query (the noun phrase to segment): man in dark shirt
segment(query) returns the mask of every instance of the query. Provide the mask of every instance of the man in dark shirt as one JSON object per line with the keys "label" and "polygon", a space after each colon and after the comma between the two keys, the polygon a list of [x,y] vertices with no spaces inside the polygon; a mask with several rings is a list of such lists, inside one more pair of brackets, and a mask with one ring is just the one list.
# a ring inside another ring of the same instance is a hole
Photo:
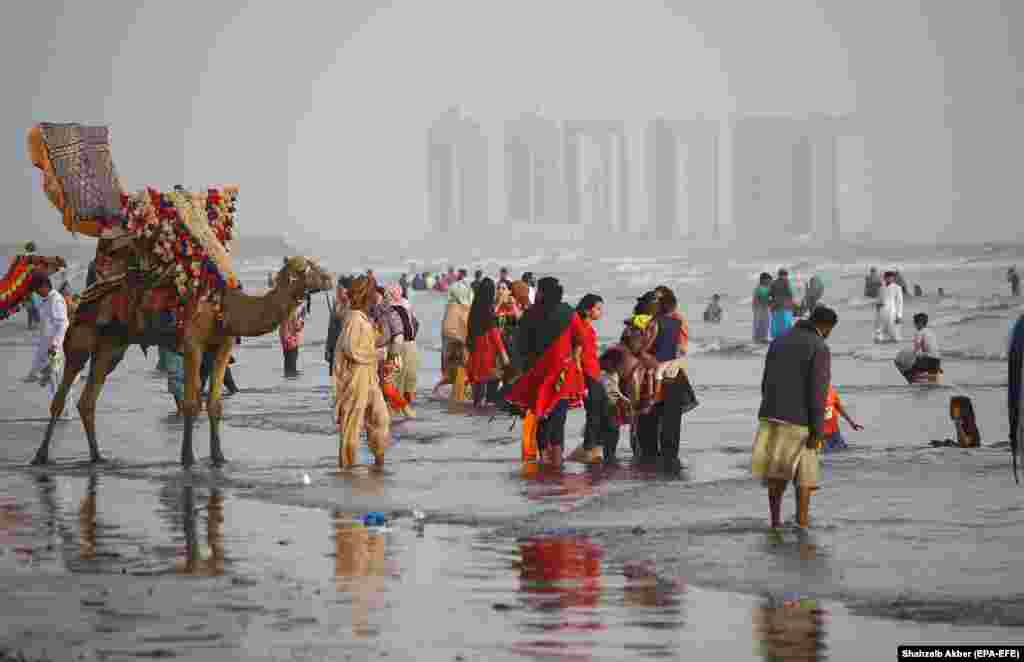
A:
{"label": "man in dark shirt", "polygon": [[817,454],[823,436],[828,391],[831,380],[831,356],[826,340],[839,319],[831,308],[820,306],[812,312],[811,317],[796,324],[791,332],[773,341],[766,357],[762,385],[762,400],[758,416],[760,420],[752,455],[752,475],[763,480],[768,488],[772,527],[781,526],[781,500],[787,484],[792,479],[797,485],[797,522],[803,528],[807,528],[810,494],[817,488],[818,468]]}

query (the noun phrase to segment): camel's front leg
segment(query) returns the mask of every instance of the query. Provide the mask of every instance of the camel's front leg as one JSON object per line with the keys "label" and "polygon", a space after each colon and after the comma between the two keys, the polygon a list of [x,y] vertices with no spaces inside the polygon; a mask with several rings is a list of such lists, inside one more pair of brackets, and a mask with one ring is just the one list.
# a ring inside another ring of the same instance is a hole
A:
{"label": "camel's front leg", "polygon": [[50,407],[51,417],[48,424],[44,438],[32,462],[33,465],[40,465],[48,463],[49,450],[55,425],[58,419],[63,413],[66,406],[66,399],[71,387],[88,358],[88,352],[79,352],[66,353],[66,363],[62,381],[55,394]]}
{"label": "camel's front leg", "polygon": [[90,450],[90,460],[95,463],[102,461],[97,442],[95,424],[95,416],[96,404],[106,379],[112,369],[116,354],[120,348],[109,344],[103,344],[97,348],[92,357],[91,376],[78,402],[78,408],[87,437]]}
{"label": "camel's front leg", "polygon": [[184,467],[191,467],[195,462],[193,443],[193,433],[194,423],[199,411],[200,366],[202,357],[202,348],[198,347],[193,343],[186,342],[184,349],[185,400],[182,408],[185,416],[184,435],[181,452],[181,462]]}
{"label": "camel's front leg", "polygon": [[229,341],[223,343],[217,350],[210,376],[209,397],[207,408],[210,428],[210,450],[212,462],[216,465],[222,465],[226,461],[222,452],[220,434],[220,423],[222,416],[222,390],[225,373],[231,354],[232,345]]}

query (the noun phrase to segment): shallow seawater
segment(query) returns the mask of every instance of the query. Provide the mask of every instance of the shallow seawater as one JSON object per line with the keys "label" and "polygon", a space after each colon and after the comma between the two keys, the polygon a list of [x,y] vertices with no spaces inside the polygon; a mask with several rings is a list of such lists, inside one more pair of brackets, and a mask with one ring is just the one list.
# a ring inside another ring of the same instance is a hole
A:
{"label": "shallow seawater", "polygon": [[[414,420],[396,422],[385,468],[339,471],[322,343],[328,325],[322,300],[315,302],[297,379],[284,379],[276,335],[242,342],[233,371],[243,391],[225,402],[223,469],[207,465],[207,420],[196,425],[197,468],[185,472],[178,465],[182,430],[154,357],[133,348],[108,383],[99,404],[98,433],[107,464],[91,468],[79,420],[58,423],[50,468],[26,467],[45,428],[46,392],[17,380],[28,371],[32,343],[18,319],[0,325],[0,355],[9,365],[0,405],[0,574],[10,609],[0,644],[114,660],[164,655],[196,660],[247,659],[571,659],[682,658],[709,651],[732,659],[841,660],[891,656],[900,642],[1022,640],[1024,580],[1015,572],[1013,551],[1023,543],[1024,519],[1006,448],[1005,335],[1021,304],[992,292],[1002,290],[997,262],[980,266],[945,257],[904,270],[932,292],[940,283],[957,296],[908,302],[908,312],[930,311],[944,352],[945,386],[908,387],[890,363],[901,346],[871,343],[872,309],[858,295],[868,258],[826,264],[841,323],[831,339],[834,383],[864,432],[843,429],[851,449],[824,457],[824,482],[813,502],[811,531],[768,531],[765,492],[748,474],[765,348],[748,341],[750,277],[769,265],[767,260],[737,260],[726,269],[668,258],[524,261],[523,266],[563,277],[571,300],[590,290],[605,294],[608,313],[598,326],[602,342],[612,342],[638,293],[660,282],[676,285],[692,323],[691,371],[701,405],[684,419],[682,472],[671,474],[633,464],[624,428],[617,466],[544,470],[519,462],[519,426],[509,417],[450,406],[429,396],[439,375],[442,298],[427,292],[412,297],[422,322],[422,366]],[[948,410],[951,395],[971,396],[984,443],[981,449],[933,448],[928,442],[954,436]],[[711,290],[725,294],[726,322],[711,326],[696,319]],[[368,511],[384,512],[392,520],[386,532],[354,525]],[[583,412],[573,411],[566,431],[572,447],[580,440]],[[793,498],[787,493],[783,516],[793,518]],[[252,272],[253,291],[266,274]]]}
{"label": "shallow seawater", "polygon": [[[163,657],[179,659],[362,659],[367,656],[401,659],[570,659],[681,658],[705,651],[740,661],[775,655],[787,660],[853,659],[860,654],[891,656],[895,641],[1011,640],[1015,631],[882,621],[855,615],[835,601],[817,599],[801,592],[772,589],[749,596],[700,588],[671,566],[644,558],[642,537],[633,544],[634,559],[611,553],[605,536],[561,529],[509,535],[499,530],[397,518],[384,527],[363,527],[358,512],[272,505],[240,497],[237,490],[192,484],[189,480],[164,485],[89,471],[58,475],[8,476],[0,504],[0,569],[8,579],[4,592],[19,605],[5,614],[9,643],[25,650],[67,653],[68,659],[111,660]],[[787,532],[776,543],[794,564],[815,565],[814,551]]]}

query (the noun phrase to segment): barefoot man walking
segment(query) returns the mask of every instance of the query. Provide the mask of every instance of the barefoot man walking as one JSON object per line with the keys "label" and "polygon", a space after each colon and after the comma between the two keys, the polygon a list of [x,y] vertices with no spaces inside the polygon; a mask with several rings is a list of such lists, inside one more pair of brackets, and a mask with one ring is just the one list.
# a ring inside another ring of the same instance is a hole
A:
{"label": "barefoot man walking", "polygon": [[818,306],[808,320],[802,320],[795,325],[792,331],[773,341],[768,350],[762,382],[762,401],[759,413],[759,425],[752,452],[752,473],[755,478],[761,478],[769,492],[769,502],[772,527],[780,527],[782,497],[788,482],[793,480],[797,489],[797,523],[802,528],[808,527],[810,494],[817,488],[819,470],[818,453],[823,435],[827,395],[831,377],[831,359],[826,340],[838,321],[836,313],[830,308]]}

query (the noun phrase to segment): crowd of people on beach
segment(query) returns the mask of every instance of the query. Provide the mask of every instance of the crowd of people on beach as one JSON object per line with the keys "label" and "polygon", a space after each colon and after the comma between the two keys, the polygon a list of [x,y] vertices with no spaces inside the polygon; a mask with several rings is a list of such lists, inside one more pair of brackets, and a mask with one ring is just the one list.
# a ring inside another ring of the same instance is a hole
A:
{"label": "crowd of people on beach", "polygon": [[[586,464],[615,463],[622,427],[628,426],[634,457],[678,472],[682,417],[699,405],[688,372],[689,325],[671,288],[662,285],[639,296],[617,342],[600,350],[595,324],[604,317],[604,301],[598,294],[586,294],[574,307],[563,300],[563,286],[554,276],[537,279],[530,271],[513,281],[504,267],[494,280],[478,270],[470,281],[467,270],[450,267],[445,274],[402,275],[395,283],[379,284],[373,271],[339,278],[330,309],[325,353],[339,438],[339,467],[354,466],[364,433],[376,465],[383,464],[393,417],[415,418],[420,322],[409,300],[409,290],[442,291],[447,301],[441,328],[442,379],[431,391],[435,397],[447,386],[450,413],[469,406],[522,417],[522,459],[558,467],[565,459]],[[772,526],[780,526],[781,498],[790,481],[796,486],[797,522],[806,527],[810,498],[819,482],[818,454],[847,448],[838,419],[861,431],[831,383],[831,356],[826,342],[839,320],[836,311],[824,305],[824,280],[812,275],[799,304],[786,268],[760,274],[752,298],[754,342],[770,344],[765,360],[759,422],[752,453],[752,473],[767,485]],[[25,381],[47,384],[52,396],[60,379],[61,346],[77,299],[65,282],[58,292],[48,276],[36,275],[31,285],[30,328],[39,329],[32,367]],[[907,285],[898,271],[869,270],[863,292],[875,308],[874,341],[881,343],[899,343]],[[910,348],[898,353],[895,363],[909,383],[927,383],[942,373],[938,343],[925,312],[912,317],[916,331]],[[297,357],[312,304],[308,298],[278,327],[286,377],[298,376]],[[184,381],[183,355],[162,346],[157,367],[168,374],[168,386],[181,416]],[[586,416],[582,443],[566,457],[566,417],[573,408],[583,408]],[[969,398],[953,418],[964,421],[958,445],[978,445]],[[720,324],[724,313],[717,293],[704,312],[704,322]],[[202,358],[201,374],[203,390],[215,360],[212,352]],[[1019,295],[1019,280],[1013,267],[1006,274],[1013,296]],[[228,367],[224,382],[228,396],[240,391]]]}

